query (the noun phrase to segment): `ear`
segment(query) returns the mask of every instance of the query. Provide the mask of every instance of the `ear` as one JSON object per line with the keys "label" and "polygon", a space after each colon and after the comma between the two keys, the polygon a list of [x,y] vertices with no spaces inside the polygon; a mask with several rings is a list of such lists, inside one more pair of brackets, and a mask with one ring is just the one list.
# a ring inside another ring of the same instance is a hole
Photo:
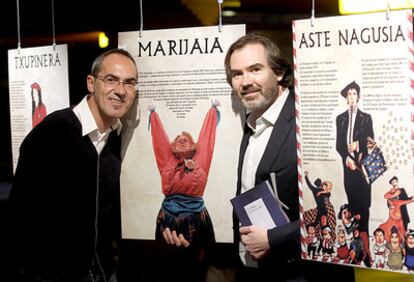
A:
{"label": "ear", "polygon": [[285,72],[281,71],[277,73],[275,73],[275,75],[278,82],[279,82],[283,79],[284,75],[284,73]]}
{"label": "ear", "polygon": [[90,93],[94,93],[94,85],[95,79],[92,75],[88,75],[87,78],[87,88]]}

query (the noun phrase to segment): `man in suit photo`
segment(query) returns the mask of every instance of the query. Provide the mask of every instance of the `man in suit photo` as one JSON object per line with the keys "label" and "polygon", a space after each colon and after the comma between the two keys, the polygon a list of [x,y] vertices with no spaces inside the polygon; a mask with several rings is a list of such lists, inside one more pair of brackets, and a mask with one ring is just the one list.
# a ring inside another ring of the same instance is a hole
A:
{"label": "man in suit photo", "polygon": [[361,162],[368,154],[368,149],[373,147],[374,137],[372,117],[358,108],[358,104],[360,97],[360,86],[354,81],[349,84],[341,91],[341,95],[347,100],[348,109],[336,117],[336,150],[342,158],[344,186],[348,201],[349,207],[353,214],[360,216],[359,225],[360,236],[364,243],[364,248],[369,251],[369,209],[371,205],[371,185],[362,172]]}

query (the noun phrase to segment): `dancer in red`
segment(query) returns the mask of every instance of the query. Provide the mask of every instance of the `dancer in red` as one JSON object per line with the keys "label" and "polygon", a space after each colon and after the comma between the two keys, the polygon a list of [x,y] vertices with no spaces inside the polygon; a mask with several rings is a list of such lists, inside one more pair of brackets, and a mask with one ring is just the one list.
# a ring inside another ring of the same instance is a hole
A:
{"label": "dancer in red", "polygon": [[189,132],[182,132],[171,143],[165,131],[158,115],[153,107],[149,107],[152,142],[158,169],[161,175],[162,187],[162,191],[165,196],[161,208],[157,217],[156,240],[167,240],[165,233],[166,229],[178,235],[183,236],[192,246],[205,246],[215,241],[213,226],[210,217],[204,204],[203,196],[206,185],[215,144],[216,127],[219,120],[218,101],[214,101],[212,107],[207,113],[196,144]]}
{"label": "dancer in red", "polygon": [[389,242],[390,238],[391,230],[394,225],[397,230],[400,238],[404,238],[406,231],[403,220],[401,210],[401,206],[414,202],[414,198],[412,196],[406,200],[399,199],[399,195],[401,194],[401,190],[392,188],[384,195],[385,200],[386,198],[389,210],[389,216],[388,220],[384,223],[380,225],[380,229],[384,230],[385,235],[385,239]]}

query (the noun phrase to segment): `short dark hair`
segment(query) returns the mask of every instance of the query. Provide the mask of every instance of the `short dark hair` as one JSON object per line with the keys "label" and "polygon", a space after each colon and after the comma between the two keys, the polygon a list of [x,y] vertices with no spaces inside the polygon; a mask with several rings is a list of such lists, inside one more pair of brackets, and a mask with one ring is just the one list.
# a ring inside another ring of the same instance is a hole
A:
{"label": "short dark hair", "polygon": [[293,72],[290,64],[287,59],[284,58],[278,46],[274,43],[268,38],[264,36],[254,33],[248,33],[240,38],[230,46],[227,52],[225,59],[225,65],[227,80],[227,82],[231,85],[232,78],[230,64],[230,59],[234,51],[241,49],[250,44],[259,44],[263,46],[267,55],[267,60],[269,65],[273,71],[277,75],[283,75],[283,77],[279,84],[284,87],[290,87],[292,84],[291,80],[291,76]]}
{"label": "short dark hair", "polygon": [[376,229],[375,230],[373,233],[374,237],[376,233],[379,232],[383,234],[384,236],[385,234],[385,233],[383,229],[379,227]]}
{"label": "short dark hair", "polygon": [[339,211],[337,216],[339,220],[340,219],[342,218],[342,212],[345,210],[347,210],[352,213],[349,209],[349,205],[348,204],[344,204],[340,207],[340,211]]}
{"label": "short dark hair", "polygon": [[134,64],[138,74],[137,66],[135,61],[131,54],[127,51],[123,49],[115,48],[107,51],[98,56],[94,61],[92,65],[91,71],[91,75],[93,76],[97,76],[101,69],[103,61],[108,55],[115,54],[119,54],[124,56],[130,59],[133,63]]}
{"label": "short dark hair", "polygon": [[394,176],[389,180],[389,184],[391,184],[393,180],[394,180],[398,181],[398,177],[396,176]]}

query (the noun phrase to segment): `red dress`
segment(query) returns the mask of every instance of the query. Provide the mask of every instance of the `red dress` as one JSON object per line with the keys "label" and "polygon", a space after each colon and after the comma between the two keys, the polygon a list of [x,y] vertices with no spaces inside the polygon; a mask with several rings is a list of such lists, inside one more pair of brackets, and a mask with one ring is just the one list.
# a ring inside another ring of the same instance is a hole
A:
{"label": "red dress", "polygon": [[46,112],[46,108],[44,104],[40,104],[34,108],[34,112],[32,116],[32,128],[33,128],[39,123],[40,123],[47,114]]}
{"label": "red dress", "polygon": [[208,112],[206,116],[198,138],[195,156],[192,158],[195,162],[195,167],[191,173],[183,173],[177,169],[180,160],[176,159],[171,150],[170,141],[166,133],[159,117],[157,113],[153,111],[150,117],[152,140],[155,157],[162,181],[162,191],[164,195],[182,194],[186,195],[202,197],[206,186],[209,171],[214,149],[215,141],[217,118],[217,110],[213,106]]}
{"label": "red dress", "polygon": [[205,250],[209,244],[215,242],[214,229],[209,215],[204,205],[203,196],[206,186],[214,149],[215,142],[216,128],[218,121],[218,110],[213,106],[207,113],[200,131],[196,145],[195,154],[191,159],[196,165],[191,169],[186,168],[182,159],[176,158],[171,149],[171,143],[165,131],[158,114],[154,111],[151,112],[150,118],[152,141],[155,156],[158,169],[160,173],[162,185],[162,191],[165,196],[161,208],[157,217],[156,239],[163,241],[162,233],[167,226],[171,231],[175,230],[177,234],[181,234],[194,246],[200,246]]}
{"label": "red dress", "polygon": [[388,220],[379,226],[384,232],[385,238],[388,243],[390,240],[392,227],[395,226],[398,230],[400,238],[404,238],[406,232],[400,208],[403,204],[404,205],[408,204],[414,201],[413,198],[406,200],[394,199],[394,193],[387,192],[384,196],[387,200],[389,208],[389,216]]}

